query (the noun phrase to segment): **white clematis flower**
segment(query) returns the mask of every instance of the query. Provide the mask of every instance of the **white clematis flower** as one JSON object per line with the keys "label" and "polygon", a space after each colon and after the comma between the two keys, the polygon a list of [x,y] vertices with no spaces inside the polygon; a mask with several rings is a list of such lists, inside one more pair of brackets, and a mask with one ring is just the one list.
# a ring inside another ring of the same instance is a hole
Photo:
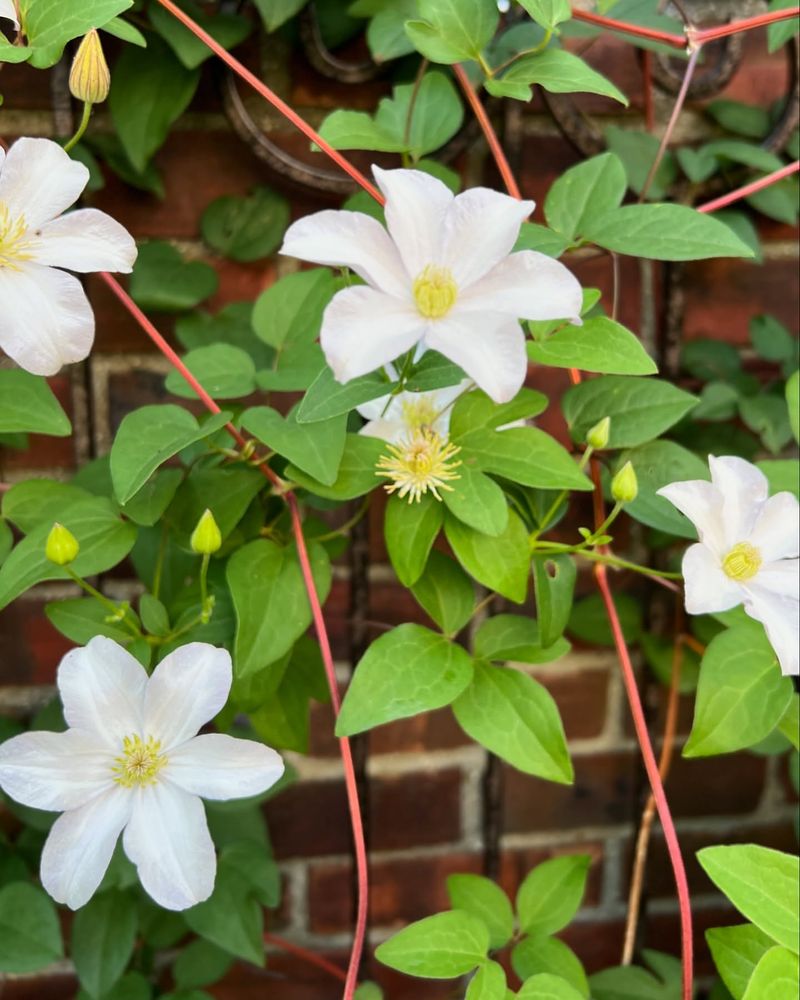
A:
{"label": "white clematis flower", "polygon": [[453,402],[472,384],[471,380],[463,380],[455,386],[425,392],[414,392],[406,391],[393,395],[387,395],[357,406],[358,413],[368,421],[360,431],[362,435],[380,438],[394,444],[398,443],[424,428],[428,428],[444,439],[448,434]]}
{"label": "white clematis flower", "polygon": [[52,897],[74,909],[86,904],[101,882],[121,832],[126,855],[136,865],[143,888],[161,907],[180,911],[208,898],[214,887],[217,860],[200,797],[224,800],[260,794],[277,781],[285,769],[278,754],[260,743],[219,734],[195,735],[224,706],[233,680],[229,653],[205,643],[189,643],[167,655],[150,677],[132,655],[109,638],[96,637],[85,647],[66,654],[58,669],[58,684],[68,729],[62,733],[31,731],[0,744],[0,787],[15,800],[35,808],[62,812],[46,840],[41,861],[41,883]]}
{"label": "white clematis flower", "polygon": [[6,19],[10,20],[14,23],[15,27],[19,28],[19,24],[16,10],[14,0],[0,0],[0,19]]}
{"label": "white clematis flower", "polygon": [[515,395],[523,383],[527,369],[525,338],[518,320],[579,319],[582,302],[581,287],[569,270],[557,261],[533,250],[511,253],[522,223],[534,209],[534,202],[521,201],[485,188],[475,188],[455,196],[442,182],[421,171],[402,169],[385,171],[376,166],[372,170],[386,201],[387,232],[375,219],[358,212],[326,210],[300,220],[288,229],[281,252],[318,264],[348,266],[368,284],[342,289],[326,308],[319,341],[336,379],[344,383],[388,363],[413,348],[436,350],[463,369],[495,402],[506,402]]}
{"label": "white clematis flower", "polygon": [[63,365],[87,358],[94,339],[94,316],[79,279],[60,269],[78,272],[106,271],[131,272],[137,251],[134,240],[120,224],[97,209],[83,209],[62,215],[78,198],[90,179],[87,167],[71,159],[58,144],[47,139],[23,138],[14,143],[7,154],[0,148],[0,343],[0,347],[23,368],[37,375],[54,375]]}
{"label": "white clematis flower", "polygon": [[748,615],[763,624],[785,674],[799,674],[800,620],[800,513],[797,499],[787,491],[770,497],[767,479],[759,469],[741,458],[708,456],[712,481],[687,481],[670,484],[657,491],[693,522],[698,531],[699,543],[689,547],[683,559],[686,609],[691,614],[721,613],[742,603]]}

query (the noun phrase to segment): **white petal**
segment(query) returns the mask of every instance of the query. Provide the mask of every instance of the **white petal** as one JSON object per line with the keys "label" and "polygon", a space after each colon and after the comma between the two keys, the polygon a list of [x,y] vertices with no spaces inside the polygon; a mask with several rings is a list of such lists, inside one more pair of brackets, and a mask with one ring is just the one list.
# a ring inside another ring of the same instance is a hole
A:
{"label": "white petal", "polygon": [[745,460],[735,456],[716,457],[709,455],[709,462],[712,481],[723,498],[723,526],[726,544],[730,547],[749,538],[759,514],[763,502],[767,500],[769,489],[767,479],[758,468]]}
{"label": "white petal", "polygon": [[85,165],[70,158],[60,145],[48,139],[24,137],[18,140],[9,149],[0,174],[0,202],[5,204],[13,220],[24,216],[27,229],[35,230],[57,216],[75,203],[89,181],[89,172]]}
{"label": "white petal", "polygon": [[683,559],[682,568],[685,584],[685,604],[687,612],[691,614],[702,614],[719,612],[728,610],[743,602],[744,594],[741,586],[731,579],[722,571],[718,557],[704,544],[695,544],[688,548]]}
{"label": "white petal", "polygon": [[377,418],[370,421],[361,428],[359,433],[364,436],[368,436],[376,438],[392,443],[397,443],[403,439],[407,433],[407,429],[405,423],[400,420],[392,420]]}
{"label": "white petal", "polygon": [[232,668],[230,654],[224,649],[199,641],[178,647],[160,662],[148,681],[145,694],[143,728],[144,735],[160,741],[165,752],[193,736],[224,707],[232,682]]}
{"label": "white petal", "polygon": [[[0,18],[9,19],[14,23],[15,27],[19,28],[19,24],[17,17],[14,0],[0,0]],[[2,165],[2,157],[0,157],[0,168]]]}
{"label": "white petal", "polygon": [[[790,598],[795,601],[800,600],[800,560],[795,559],[785,559],[763,564],[751,584],[782,597]],[[751,586],[747,582],[744,587]]]}
{"label": "white petal", "polygon": [[280,756],[272,749],[256,741],[231,737],[223,734],[214,733],[201,735],[187,741],[170,753],[167,767],[162,773],[166,779],[191,793],[208,799],[223,800],[247,797],[259,794],[277,782],[284,772],[284,764]]}
{"label": "white petal", "polygon": [[429,325],[425,340],[428,347],[439,352],[458,365],[497,403],[507,402],[513,398],[523,384],[527,371],[527,359],[524,334],[516,320],[493,312],[462,312],[456,307],[448,316]]}
{"label": "white petal", "polygon": [[0,787],[11,797],[22,804],[44,810],[62,811],[77,808],[113,784],[112,775],[113,757],[108,748],[90,733],[73,729],[64,732],[30,731],[6,741],[0,747]]}
{"label": "white petal", "polygon": [[85,647],[70,651],[62,660],[58,669],[57,681],[66,720],[69,726],[92,733],[116,754],[124,737],[140,733],[142,721],[147,675],[140,663],[118,643],[106,637],[96,636]]}
{"label": "white petal", "polygon": [[752,544],[758,548],[762,558],[765,563],[781,559],[789,559],[797,557],[800,552],[800,509],[797,498],[790,492],[781,492],[766,500],[761,508],[749,539]]}
{"label": "white petal", "polygon": [[[764,574],[760,573],[754,581],[745,585],[746,596],[744,607],[747,614],[764,625],[768,638],[778,658],[782,673],[788,675],[800,673],[800,605],[796,595],[782,594],[761,585]],[[798,568],[794,559],[793,573],[797,574]]]}
{"label": "white petal", "polygon": [[424,321],[412,305],[368,287],[358,286],[345,289],[336,294],[324,313],[320,337],[320,344],[337,381],[343,383],[373,370],[393,360],[414,346],[424,333]]}
{"label": "white petal", "polygon": [[400,418],[402,414],[402,407],[399,401],[400,394],[396,395],[387,394],[378,398],[359,404],[356,408],[359,414],[367,420],[371,421],[383,418],[383,419]]}
{"label": "white petal", "polygon": [[57,819],[50,831],[42,853],[40,874],[43,887],[57,901],[75,910],[88,902],[100,883],[106,871],[119,835],[130,817],[133,799],[130,791],[116,785],[79,808],[66,812]]}
{"label": "white petal", "polygon": [[728,548],[723,528],[723,499],[718,489],[708,481],[695,480],[674,482],[659,489],[655,493],[664,497],[693,523],[697,530],[700,541],[711,549],[721,560]]}
{"label": "white petal", "polygon": [[507,315],[531,320],[568,319],[579,322],[582,305],[582,289],[574,275],[561,263],[543,254],[531,250],[513,254],[500,262],[487,274],[459,295],[459,308],[483,311],[496,310]]}
{"label": "white petal", "polygon": [[326,210],[305,217],[292,224],[287,231],[279,253],[319,264],[348,267],[371,285],[391,295],[411,299],[411,283],[397,249],[386,231],[378,221],[363,213],[346,211]]}
{"label": "white petal", "polygon": [[460,289],[465,288],[485,275],[510,253],[517,239],[521,224],[531,213],[535,207],[532,201],[520,201],[486,188],[473,188],[457,196],[448,210],[443,226],[441,261],[436,261],[450,268]]}
{"label": "white petal", "polygon": [[127,273],[131,271],[137,255],[136,243],[125,228],[108,215],[95,209],[83,209],[69,213],[46,224],[42,227],[33,257],[37,263],[78,272],[109,271]]}
{"label": "white petal", "polygon": [[37,375],[55,375],[64,364],[80,361],[88,356],[94,339],[94,316],[80,282],[74,277],[63,272],[31,263],[24,263],[15,268],[0,268],[0,347],[21,367]]}
{"label": "white petal", "polygon": [[213,891],[216,871],[216,858],[202,802],[199,798],[166,781],[159,781],[154,784],[138,788],[133,795],[134,804],[132,816],[124,832],[123,844],[126,855],[136,866],[143,889],[161,906],[170,910],[183,910],[207,899]]}
{"label": "white petal", "polygon": [[389,234],[396,245],[408,273],[413,281],[427,265],[440,263],[444,218],[455,197],[443,182],[422,171],[402,169],[385,170],[373,165],[373,173],[380,188],[386,198],[385,212]]}

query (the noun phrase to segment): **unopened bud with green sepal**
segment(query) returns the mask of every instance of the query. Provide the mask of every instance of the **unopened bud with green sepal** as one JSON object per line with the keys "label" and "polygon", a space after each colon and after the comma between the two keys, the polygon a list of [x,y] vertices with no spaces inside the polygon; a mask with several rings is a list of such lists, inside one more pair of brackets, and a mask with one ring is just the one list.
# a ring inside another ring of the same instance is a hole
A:
{"label": "unopened bud with green sepal", "polygon": [[586,442],[593,450],[601,450],[607,447],[610,435],[610,431],[611,421],[609,416],[603,418],[588,431],[586,435]]}
{"label": "unopened bud with green sepal", "polygon": [[630,503],[634,501],[638,494],[638,480],[632,463],[628,461],[621,468],[612,479],[611,488],[612,495],[615,501],[622,504]]}
{"label": "unopened bud with green sepal", "polygon": [[209,555],[218,551],[222,543],[222,536],[219,528],[210,509],[206,509],[197,524],[191,536],[190,542],[192,550],[197,554]]}
{"label": "unopened bud with green sepal", "polygon": [[46,540],[45,553],[47,560],[59,566],[65,566],[74,561],[78,554],[80,548],[78,540],[68,529],[56,521],[53,526]]}

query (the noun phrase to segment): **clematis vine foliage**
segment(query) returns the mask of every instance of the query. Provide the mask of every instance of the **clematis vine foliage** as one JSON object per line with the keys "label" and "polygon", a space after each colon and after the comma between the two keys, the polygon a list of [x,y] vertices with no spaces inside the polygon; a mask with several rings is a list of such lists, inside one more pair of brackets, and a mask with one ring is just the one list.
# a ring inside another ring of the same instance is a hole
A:
{"label": "clematis vine foliage", "polygon": [[[760,118],[735,105],[707,113],[734,135],[669,151],[644,129],[608,127],[605,147],[554,177],[539,205],[522,196],[481,104],[521,111],[537,87],[550,95],[595,95],[624,108],[629,99],[576,44],[624,7],[632,46],[654,30],[684,32],[657,4],[600,3],[600,20],[546,0],[379,0],[343,5],[264,0],[236,5],[148,0],[0,0],[0,60],[23,78],[64,62],[74,105],[72,137],[18,136],[0,119],[0,449],[28,449],[28,435],[70,436],[75,431],[48,378],[60,374],[91,381],[99,283],[174,362],[158,400],[125,413],[108,447],[67,480],[42,476],[0,482],[0,612],[46,583],[42,616],[74,647],[58,665],[56,700],[0,720],[0,807],[14,822],[0,825],[0,973],[39,973],[67,953],[92,1000],[160,996],[168,962],[179,1000],[223,979],[234,959],[265,965],[265,911],[280,907],[280,870],[272,854],[262,804],[289,784],[309,747],[312,706],[333,699],[358,857],[363,843],[348,739],[406,718],[444,708],[474,745],[530,778],[569,786],[577,771],[548,680],[576,642],[615,647],[681,894],[683,866],[639,696],[637,682],[694,699],[693,726],[680,751],[689,759],[750,751],[787,759],[797,785],[799,601],[798,462],[800,391],[797,338],[773,315],[749,316],[751,342],[744,352],[715,337],[670,344],[654,335],[655,267],[725,257],[763,268],[758,216],[792,222],[797,129],[776,153],[759,145]],[[263,186],[215,199],[196,222],[207,249],[201,260],[168,241],[141,240],[91,203],[112,174],[151,209],[166,195],[157,154],[196,93],[207,61],[259,35],[288,44],[313,26],[332,49],[359,36],[387,83],[374,111],[333,109],[313,133],[315,162],[356,149],[372,163],[368,176],[343,163],[364,189],[297,216],[288,185],[265,169]],[[376,963],[413,977],[453,981],[453,994],[471,1000],[610,1000],[638,996],[692,998],[692,961],[655,950],[594,974],[560,936],[581,908],[592,858],[568,853],[534,866],[511,899],[494,880],[469,872],[448,878],[449,909],[408,925],[376,946]],[[739,840],[699,851],[700,866],[746,922],[707,931],[721,999],[796,998],[800,930],[797,857]],[[355,603],[370,585],[360,560],[370,526],[381,535],[392,575],[418,608],[412,620],[381,622],[352,665],[341,702],[324,624],[334,576],[350,572]],[[221,259],[258,267],[276,254],[281,264],[257,299],[211,310]],[[450,154],[476,111],[500,175]],[[734,176],[759,188],[718,217],[707,200]],[[379,1000],[380,986],[357,982],[362,913],[343,997]],[[770,23],[770,52],[790,42],[796,25]],[[620,277],[625,258],[636,259],[643,288],[632,291]],[[152,325],[173,318],[178,359]],[[66,947],[55,904],[72,909]],[[680,895],[685,932],[691,907]],[[634,939],[638,902],[627,918]],[[777,170],[774,188],[756,183]]]}

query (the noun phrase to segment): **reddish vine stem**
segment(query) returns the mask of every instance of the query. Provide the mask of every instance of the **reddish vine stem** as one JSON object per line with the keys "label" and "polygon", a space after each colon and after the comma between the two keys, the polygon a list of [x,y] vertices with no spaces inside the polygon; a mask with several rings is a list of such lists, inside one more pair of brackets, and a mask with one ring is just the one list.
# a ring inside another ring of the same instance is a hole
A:
{"label": "reddish vine stem", "polygon": [[799,171],[800,167],[800,160],[792,163],[750,183],[697,207],[698,212],[707,213],[712,213],[767,187]]}
{"label": "reddish vine stem", "polygon": [[301,959],[325,971],[335,978],[342,982],[346,982],[346,974],[340,967],[315,953],[271,933],[265,933],[262,938],[266,944],[271,944],[285,952]]}
{"label": "reddish vine stem", "polygon": [[368,178],[328,143],[298,114],[254,74],[232,55],[195,21],[171,0],[157,0],[160,4],[176,18],[225,63],[243,80],[313,142],[331,159],[370,195],[383,205],[384,200],[381,194]]}
{"label": "reddish vine stem", "polygon": [[[366,929],[368,901],[368,869],[363,824],[350,742],[346,737],[340,737],[339,742],[355,848],[358,890],[357,919],[349,965],[345,983],[344,1000],[352,1000],[356,987]],[[302,527],[302,521],[296,497],[292,491],[287,491],[282,481],[265,462],[258,468],[279,491],[289,509],[295,542],[308,598],[324,664],[334,712],[339,715],[340,699],[334,663],[327,630],[314,580]],[[168,342],[117,281],[110,274],[102,273],[100,277],[156,346],[188,383],[209,411],[216,414],[222,409],[192,374]],[[225,428],[240,447],[245,447],[247,440],[233,424],[228,423]]]}
{"label": "reddish vine stem", "polygon": [[522,195],[504,152],[486,111],[461,64],[454,64],[453,69],[457,79],[480,125],[507,190],[510,195],[518,200],[522,200]]}
{"label": "reddish vine stem", "polygon": [[696,44],[701,44],[745,31],[754,29],[774,23],[800,16],[800,7],[794,7],[783,10],[771,12],[732,22],[728,24],[703,29],[693,28],[688,32],[691,41]]}

